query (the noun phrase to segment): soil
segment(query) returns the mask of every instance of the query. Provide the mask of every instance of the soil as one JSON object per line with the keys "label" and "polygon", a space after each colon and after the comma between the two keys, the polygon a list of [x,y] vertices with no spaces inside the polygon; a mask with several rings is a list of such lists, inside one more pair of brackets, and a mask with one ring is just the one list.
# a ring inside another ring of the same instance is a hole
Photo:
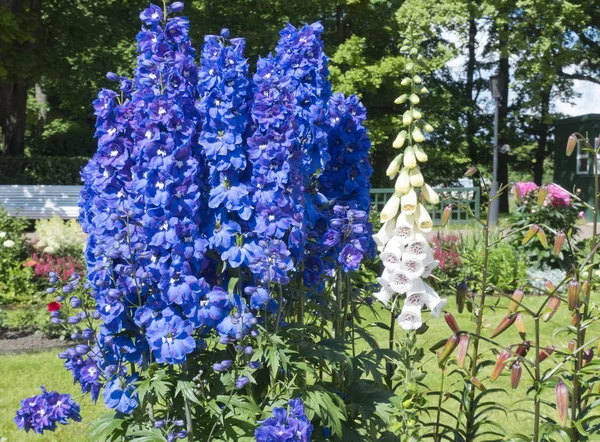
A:
{"label": "soil", "polygon": [[8,353],[14,353],[29,352],[45,350],[56,348],[64,348],[68,346],[70,342],[60,339],[52,339],[47,337],[40,331],[36,331],[32,329],[28,329],[16,330],[0,327],[0,355]]}

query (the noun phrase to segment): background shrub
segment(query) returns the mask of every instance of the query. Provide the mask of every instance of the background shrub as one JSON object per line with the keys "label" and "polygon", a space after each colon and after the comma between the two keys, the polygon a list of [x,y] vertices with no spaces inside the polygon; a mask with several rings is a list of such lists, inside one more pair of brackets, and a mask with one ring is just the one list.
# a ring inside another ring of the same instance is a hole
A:
{"label": "background shrub", "polygon": [[21,185],[36,185],[40,184],[55,185],[81,185],[80,172],[81,168],[87,163],[88,157],[22,157],[0,156],[0,185],[20,184]]}

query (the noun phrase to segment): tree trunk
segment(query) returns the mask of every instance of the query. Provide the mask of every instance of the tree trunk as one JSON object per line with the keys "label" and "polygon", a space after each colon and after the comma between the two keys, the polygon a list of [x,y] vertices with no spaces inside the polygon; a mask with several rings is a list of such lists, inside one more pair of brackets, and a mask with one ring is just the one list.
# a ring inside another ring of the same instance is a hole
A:
{"label": "tree trunk", "polygon": [[541,97],[540,121],[538,133],[538,142],[535,156],[536,160],[534,166],[534,181],[538,186],[542,185],[544,169],[544,160],[546,156],[548,131],[549,127],[547,120],[549,114],[550,92],[551,91],[547,90],[542,92]]}
{"label": "tree trunk", "polygon": [[25,128],[26,114],[27,92],[27,82],[23,81],[22,82],[12,83],[6,82],[0,83],[0,127],[2,134],[2,154],[7,155],[20,156],[24,155],[25,143]]}
{"label": "tree trunk", "polygon": [[[501,38],[500,47],[499,74],[502,80],[502,95],[500,99],[499,120],[499,136],[498,143],[499,149],[507,143],[506,130],[506,122],[508,113],[510,69],[508,56],[509,56],[506,46],[507,42]],[[498,180],[499,186],[508,184],[508,155],[505,153],[499,153],[498,160]],[[500,195],[499,202],[499,213],[508,213],[509,209],[509,203],[508,192],[504,192]],[[505,38],[508,34],[508,29],[506,25],[503,33],[501,33]]]}
{"label": "tree trunk", "polygon": [[476,128],[474,114],[475,107],[477,105],[473,96],[474,86],[474,77],[476,62],[476,52],[475,54],[476,44],[477,26],[474,8],[470,8],[469,30],[468,47],[467,76],[465,90],[465,95],[468,101],[466,114],[467,126],[467,144],[470,159],[474,164],[478,162],[477,147],[475,143],[475,136]]}

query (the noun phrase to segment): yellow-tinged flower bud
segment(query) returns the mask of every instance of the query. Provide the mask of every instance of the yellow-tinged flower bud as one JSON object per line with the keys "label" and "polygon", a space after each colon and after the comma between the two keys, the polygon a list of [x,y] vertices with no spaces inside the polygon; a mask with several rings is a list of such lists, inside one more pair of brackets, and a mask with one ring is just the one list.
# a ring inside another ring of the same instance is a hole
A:
{"label": "yellow-tinged flower bud", "polygon": [[524,245],[528,243],[537,233],[540,229],[538,225],[534,224],[530,226],[528,230],[524,236],[522,241],[522,245]]}
{"label": "yellow-tinged flower bud", "polygon": [[417,221],[417,225],[423,232],[428,233],[432,230],[433,223],[429,214],[426,209],[423,205],[419,203],[417,209],[418,213],[416,217]]}
{"label": "yellow-tinged flower bud", "polygon": [[466,177],[470,177],[474,175],[478,170],[477,167],[473,166],[472,166],[465,172],[464,176]]}
{"label": "yellow-tinged flower bud", "polygon": [[553,250],[555,256],[558,256],[560,253],[566,238],[566,235],[564,231],[561,231],[556,235]]}
{"label": "yellow-tinged flower bud", "polygon": [[545,278],[543,280],[545,287],[549,292],[553,292],[555,291],[555,287],[551,281]]}
{"label": "yellow-tinged flower bud", "polygon": [[395,191],[401,194],[407,194],[411,187],[410,184],[410,180],[409,173],[407,168],[402,168],[399,175],[395,185]]}
{"label": "yellow-tinged flower bud", "polygon": [[517,186],[513,186],[513,193],[515,200],[518,204],[521,204],[522,202],[522,197],[520,192]]}
{"label": "yellow-tinged flower bud", "polygon": [[428,123],[426,124],[425,124],[423,128],[426,132],[430,133],[434,131],[434,127]]}
{"label": "yellow-tinged flower bud", "polygon": [[410,125],[413,121],[413,119],[412,114],[410,110],[407,110],[403,115],[402,121],[404,126],[410,126]]}
{"label": "yellow-tinged flower bud", "polygon": [[471,378],[471,383],[482,392],[486,392],[487,390],[486,388],[481,382],[478,378],[474,377]]}
{"label": "yellow-tinged flower bud", "polygon": [[557,420],[560,425],[564,427],[566,425],[567,421],[569,405],[569,393],[567,387],[560,379],[555,388],[556,406],[557,416]]}
{"label": "yellow-tinged flower bud", "polygon": [[469,344],[469,335],[467,334],[462,334],[459,339],[458,349],[457,354],[457,364],[461,369],[464,365],[464,362],[466,358],[467,353]]}
{"label": "yellow-tinged flower bud", "polygon": [[395,222],[392,218],[384,223],[377,234],[373,235],[373,238],[377,246],[383,248],[391,238],[392,238],[395,226]]}
{"label": "yellow-tinged flower bud", "polygon": [[513,293],[511,301],[509,305],[508,310],[509,314],[515,313],[519,306],[519,304],[522,300],[524,296],[524,292],[521,288],[517,288]]}
{"label": "yellow-tinged flower bud", "polygon": [[540,242],[545,249],[546,249],[549,247],[547,239],[545,232],[542,227],[539,227],[538,231],[537,232],[537,236]]}
{"label": "yellow-tinged flower bud", "polygon": [[444,228],[445,227],[450,219],[452,212],[452,205],[450,204],[446,206],[445,207],[442,214],[441,224]]}
{"label": "yellow-tinged flower bud", "polygon": [[410,184],[414,187],[422,187],[424,184],[424,180],[423,176],[418,167],[413,168],[415,169],[411,169],[410,176]]}
{"label": "yellow-tinged flower bud", "polygon": [[418,127],[414,127],[413,131],[412,132],[412,136],[413,140],[417,143],[420,143],[424,141],[424,136],[422,132]]}
{"label": "yellow-tinged flower bud", "polygon": [[438,194],[432,187],[427,184],[426,183],[422,189],[421,188],[421,193],[427,202],[434,205],[439,204],[440,199]]}
{"label": "yellow-tinged flower bud", "polygon": [[537,203],[538,207],[542,207],[543,204],[548,194],[548,185],[544,185],[539,188],[538,192],[538,196]]}
{"label": "yellow-tinged flower bud", "polygon": [[524,338],[525,340],[526,333],[526,329],[525,324],[522,313],[517,313],[516,315],[515,322],[515,326],[523,340]]}
{"label": "yellow-tinged flower bud", "polygon": [[589,297],[590,293],[590,284],[588,280],[585,280],[582,285],[582,289],[581,287],[582,292],[586,299]]}
{"label": "yellow-tinged flower bud", "polygon": [[427,88],[425,87],[423,87],[420,89],[420,93],[423,94],[427,94],[429,92]]}
{"label": "yellow-tinged flower bud", "polygon": [[569,136],[566,148],[566,155],[569,156],[572,154],[577,144],[577,137],[573,134]]}
{"label": "yellow-tinged flower bud", "polygon": [[416,75],[413,78],[414,83],[417,84],[421,84],[422,82],[422,80],[420,76]]}
{"label": "yellow-tinged flower bud", "polygon": [[579,297],[580,285],[578,281],[573,277],[568,284],[568,307],[571,311],[577,308],[579,304]]}
{"label": "yellow-tinged flower bud", "polygon": [[393,148],[402,148],[406,140],[407,132],[403,130],[404,131],[399,132],[393,143]]}
{"label": "yellow-tinged flower bud", "polygon": [[552,296],[549,300],[546,309],[546,311],[542,317],[544,321],[544,322],[548,322],[554,315],[560,306],[560,300],[557,296]]}
{"label": "yellow-tinged flower bud", "polygon": [[410,145],[405,151],[403,159],[404,167],[411,169],[416,167],[417,163],[416,157],[413,149]]}
{"label": "yellow-tinged flower bud", "polygon": [[407,101],[408,97],[408,95],[407,94],[403,94],[401,95],[395,99],[394,103],[397,104],[402,104]]}
{"label": "yellow-tinged flower bud", "polygon": [[386,175],[392,179],[394,178],[400,169],[400,166],[402,163],[403,154],[400,154],[391,162],[386,171]]}
{"label": "yellow-tinged flower bud", "polygon": [[409,77],[405,77],[401,82],[402,87],[403,86],[407,86],[407,85],[411,84],[411,79]]}
{"label": "yellow-tinged flower bud", "polygon": [[412,214],[416,212],[417,206],[417,196],[414,189],[410,189],[409,192],[401,197],[401,212],[408,214]]}
{"label": "yellow-tinged flower bud", "polygon": [[522,373],[522,368],[519,361],[516,361],[513,365],[511,369],[511,385],[514,390],[518,387],[521,377]]}
{"label": "yellow-tinged flower bud", "polygon": [[444,364],[445,361],[449,358],[452,353],[456,348],[458,344],[458,338],[456,334],[452,334],[444,346],[441,350],[438,355],[438,360],[440,365]]}
{"label": "yellow-tinged flower bud", "polygon": [[400,198],[394,194],[387,202],[382,211],[380,215],[381,222],[384,223],[389,220],[395,217],[398,212],[400,204]]}
{"label": "yellow-tinged flower bud", "polygon": [[511,314],[502,319],[500,323],[492,333],[489,337],[493,338],[499,335],[509,328],[515,321],[517,315]]}
{"label": "yellow-tinged flower bud", "polygon": [[414,120],[418,120],[422,118],[422,114],[419,110],[415,109],[413,109],[412,112],[412,116]]}
{"label": "yellow-tinged flower bud", "polygon": [[418,104],[420,102],[420,98],[415,94],[411,94],[409,98],[412,104]]}
{"label": "yellow-tinged flower bud", "polygon": [[419,145],[414,145],[414,150],[415,156],[417,160],[418,161],[422,163],[427,162],[428,158],[427,154],[424,151]]}
{"label": "yellow-tinged flower bud", "polygon": [[498,378],[505,367],[507,360],[511,357],[511,353],[508,350],[504,349],[497,357],[496,363],[490,375],[490,381],[494,381]]}

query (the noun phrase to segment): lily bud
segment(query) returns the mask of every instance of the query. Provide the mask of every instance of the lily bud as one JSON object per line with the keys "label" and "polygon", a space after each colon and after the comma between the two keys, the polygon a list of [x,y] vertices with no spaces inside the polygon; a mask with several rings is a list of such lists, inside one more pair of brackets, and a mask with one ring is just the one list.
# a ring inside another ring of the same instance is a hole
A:
{"label": "lily bud", "polygon": [[424,184],[424,180],[423,176],[418,167],[416,167],[410,171],[410,184],[414,187],[422,187]]}
{"label": "lily bud", "polygon": [[400,154],[391,162],[386,171],[386,175],[391,178],[393,179],[396,175],[400,169],[400,166],[402,163],[403,154]]}
{"label": "lily bud", "polygon": [[401,197],[401,201],[400,203],[402,212],[408,214],[412,214],[416,211],[417,207],[417,197],[414,189],[410,189],[408,193],[407,193]]}
{"label": "lily bud", "polygon": [[416,145],[414,147],[414,153],[417,160],[418,161],[422,163],[425,162],[427,162],[428,158],[427,154],[426,154],[420,146]]}
{"label": "lily bud", "polygon": [[434,131],[434,127],[431,125],[427,123],[428,124],[425,124],[423,128],[426,132],[431,133]]}
{"label": "lily bud", "polygon": [[570,340],[568,344],[568,348],[572,354],[573,350],[574,351],[575,346],[575,342],[574,340]]}
{"label": "lily bud", "polygon": [[522,288],[517,288],[513,293],[511,301],[509,305],[508,310],[509,314],[510,314],[514,313],[518,308],[519,304],[522,300],[524,295]]}
{"label": "lily bud", "polygon": [[467,353],[469,344],[469,335],[465,334],[462,334],[459,339],[459,341],[457,353],[457,363],[460,368],[464,367],[464,362],[466,358]]}
{"label": "lily bud", "polygon": [[402,94],[394,100],[394,103],[397,104],[403,104],[408,99],[408,95],[406,94]]}
{"label": "lily bud", "polygon": [[413,131],[412,132],[412,136],[413,140],[417,143],[419,143],[423,142],[425,138],[424,137],[422,132],[418,127],[414,127]]}
{"label": "lily bud", "polygon": [[413,119],[412,114],[410,110],[407,110],[403,115],[402,121],[404,126],[410,126],[410,125],[413,121]]}
{"label": "lily bud", "polygon": [[566,155],[569,156],[572,154],[577,144],[577,137],[573,134],[569,136],[566,148]]}
{"label": "lily bud", "polygon": [[571,311],[577,308],[579,303],[579,294],[580,286],[578,281],[573,277],[568,284],[568,307]]}
{"label": "lily bud", "polygon": [[581,290],[586,300],[589,298],[590,292],[590,284],[588,280],[585,280],[582,285]]}
{"label": "lily bud", "polygon": [[557,419],[559,424],[564,427],[566,425],[569,405],[569,393],[567,387],[560,379],[555,388]]}
{"label": "lily bud", "polygon": [[554,315],[558,309],[560,305],[560,300],[557,296],[552,296],[548,302],[546,309],[546,313],[541,317],[545,321],[543,322],[548,322]]}
{"label": "lily bud", "polygon": [[403,130],[404,131],[399,132],[393,143],[392,147],[397,149],[403,147],[404,144],[406,140],[407,132]]}
{"label": "lily bud", "polygon": [[456,348],[458,344],[458,337],[454,334],[449,338],[444,346],[441,350],[438,355],[438,359],[440,366],[449,358],[452,353]]}
{"label": "lily bud", "polygon": [[411,103],[416,105],[417,104],[420,102],[420,98],[415,94],[411,94],[409,100],[410,98]]}
{"label": "lily bud", "polygon": [[444,228],[445,227],[450,219],[452,212],[452,205],[450,204],[446,206],[445,207],[442,214],[441,224]]}
{"label": "lily bud", "polygon": [[522,202],[522,198],[519,190],[517,186],[513,186],[513,193],[515,200],[518,204],[521,204]]}
{"label": "lily bud", "polygon": [[398,212],[400,205],[400,198],[394,194],[387,202],[382,211],[380,215],[380,220],[384,223],[389,220],[395,217]]}
{"label": "lily bud", "polygon": [[502,319],[500,323],[492,333],[489,338],[493,338],[499,335],[509,328],[515,321],[517,315],[511,314]]}
{"label": "lily bud", "polygon": [[414,150],[412,147],[407,147],[403,158],[404,166],[405,167],[409,169],[415,168],[417,164],[415,155]]}
{"label": "lily bud", "polygon": [[413,109],[412,112],[412,116],[414,120],[418,120],[422,118],[422,114],[419,110],[415,109]]}
{"label": "lily bud", "polygon": [[401,82],[402,87],[403,86],[406,86],[410,84],[411,83],[411,79],[409,77],[405,77]]}
{"label": "lily bud", "polygon": [[545,278],[543,280],[545,288],[550,292],[554,292],[555,291],[555,287],[551,281]]}
{"label": "lily bud", "polygon": [[522,373],[522,368],[519,361],[518,361],[514,363],[511,369],[511,385],[514,390],[518,387],[521,377]]}
{"label": "lily bud", "polygon": [[538,193],[538,198],[537,203],[538,207],[542,207],[545,200],[548,194],[548,185],[544,185],[539,188]]}
{"label": "lily bud", "polygon": [[416,84],[421,84],[422,82],[422,80],[420,76],[416,75],[413,78],[413,82]]}
{"label": "lily bud", "polygon": [[465,303],[467,310],[469,313],[473,313],[473,296],[471,292],[468,292],[466,297],[466,301]]}
{"label": "lily bud", "polygon": [[471,379],[471,383],[482,392],[486,392],[487,390],[485,386],[475,377],[472,377]]}
{"label": "lily bud", "polygon": [[545,249],[549,248],[547,238],[545,232],[542,227],[539,227],[538,231],[537,232],[537,236],[540,242]]}
{"label": "lily bud", "polygon": [[468,169],[467,170],[464,175],[465,177],[469,177],[474,175],[478,170],[477,167],[473,166]]}
{"label": "lily bud", "polygon": [[432,229],[433,223],[429,214],[426,208],[420,203],[419,203],[417,207],[417,225],[419,229],[428,234]]}
{"label": "lily bud", "polygon": [[529,350],[531,345],[529,341],[524,341],[523,343],[518,346],[515,352],[516,355],[522,358],[525,357]]}
{"label": "lily bud", "polygon": [[572,318],[571,325],[575,327],[577,327],[579,324],[580,316],[579,314],[575,312]]}
{"label": "lily bud", "polygon": [[532,224],[529,228],[524,237],[522,241],[522,245],[526,244],[536,235],[539,230],[539,226],[536,224]]}
{"label": "lily bud", "polygon": [[593,358],[594,353],[592,348],[588,349],[583,352],[582,367],[585,367]]}
{"label": "lily bud", "polygon": [[402,168],[399,175],[395,185],[395,191],[401,194],[405,194],[408,193],[411,187],[410,184],[410,177],[407,168]]}
{"label": "lily bud", "polygon": [[461,313],[463,312],[465,304],[465,300],[467,295],[468,288],[466,283],[464,280],[458,284],[456,290],[456,303],[458,312]]}
{"label": "lily bud", "polygon": [[540,363],[547,359],[547,358],[551,356],[555,349],[555,345],[551,345],[540,351],[539,356],[539,361]]}
{"label": "lily bud", "polygon": [[507,361],[511,356],[511,354],[508,350],[504,349],[498,356],[494,367],[490,375],[490,381],[495,381],[499,377],[501,373],[504,369]]}
{"label": "lily bud", "polygon": [[445,312],[444,314],[444,318],[446,322],[452,331],[452,332],[456,334],[460,332],[460,328],[456,320],[453,315],[449,312]]}
{"label": "lily bud", "polygon": [[426,183],[422,189],[421,188],[421,193],[427,202],[428,202],[435,205],[439,203],[440,199],[438,194],[432,187],[427,184]]}
{"label": "lily bud", "polygon": [[523,340],[526,336],[526,331],[525,324],[522,313],[517,313],[516,315],[515,322],[515,326]]}

